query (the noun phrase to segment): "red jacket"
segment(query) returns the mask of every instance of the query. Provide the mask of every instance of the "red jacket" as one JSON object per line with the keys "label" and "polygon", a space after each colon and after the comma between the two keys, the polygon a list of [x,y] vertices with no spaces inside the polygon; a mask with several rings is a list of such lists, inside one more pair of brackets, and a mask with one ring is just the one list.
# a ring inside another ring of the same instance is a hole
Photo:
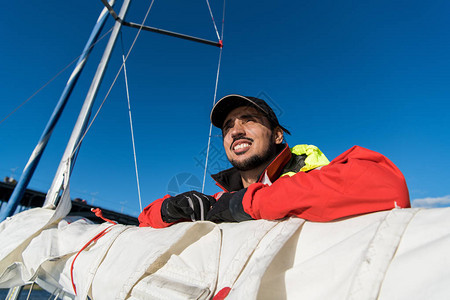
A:
{"label": "red jacket", "polygon": [[[271,162],[262,174],[258,182],[250,185],[247,189],[242,201],[244,210],[254,219],[266,219],[273,220],[291,216],[295,216],[312,221],[325,222],[349,216],[391,209],[396,207],[405,208],[410,207],[409,194],[404,177],[398,168],[386,157],[376,152],[357,146],[353,147],[340,155],[327,165],[308,172],[299,172],[292,176],[281,176],[285,168],[291,161],[293,156],[286,145],[276,158]],[[140,226],[148,226],[160,228],[172,225],[161,220],[161,203],[171,195],[167,195],[163,198],[155,201],[145,208],[139,216]],[[212,176],[219,186],[226,192],[236,191],[242,188],[237,171],[233,168]],[[273,184],[263,184],[265,173]]]}

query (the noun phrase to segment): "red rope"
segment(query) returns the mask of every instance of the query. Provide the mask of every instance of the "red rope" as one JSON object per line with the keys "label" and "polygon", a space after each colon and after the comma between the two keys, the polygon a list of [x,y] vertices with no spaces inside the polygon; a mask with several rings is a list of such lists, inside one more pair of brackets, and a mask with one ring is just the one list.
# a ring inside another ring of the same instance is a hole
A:
{"label": "red rope", "polygon": [[102,213],[101,209],[97,208],[91,208],[91,211],[94,212],[95,215],[100,218],[106,222],[108,222],[114,224],[114,225],[117,224],[117,223],[111,220],[104,217]]}
{"label": "red rope", "polygon": [[229,287],[225,287],[219,291],[213,298],[213,300],[224,300],[228,295],[231,290],[231,288]]}
{"label": "red rope", "polygon": [[86,243],[77,253],[71,264],[70,273],[72,286],[76,296],[77,294],[76,287],[74,281],[73,274],[74,264],[76,260],[80,253],[86,249],[89,245],[98,240],[107,233],[108,229],[117,224],[117,223],[104,217],[102,214],[102,211],[98,208],[93,209],[92,207],[91,211],[98,217],[102,219],[107,222],[111,223],[113,224],[103,230]]}

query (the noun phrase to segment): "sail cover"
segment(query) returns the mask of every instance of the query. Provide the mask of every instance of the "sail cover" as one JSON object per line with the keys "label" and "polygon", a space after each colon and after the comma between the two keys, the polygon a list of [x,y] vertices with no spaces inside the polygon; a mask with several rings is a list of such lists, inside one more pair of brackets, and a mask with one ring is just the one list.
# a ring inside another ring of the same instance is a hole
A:
{"label": "sail cover", "polygon": [[[230,299],[442,299],[450,293],[450,259],[447,253],[450,248],[450,208],[434,209],[397,209],[369,214],[328,223],[316,223],[294,218],[278,221],[259,220],[237,223],[185,222],[164,229],[142,228],[117,224],[107,229],[105,234],[90,244],[91,239],[111,225],[107,223],[96,225],[84,219],[64,218],[35,230],[37,221],[49,218],[49,209],[33,209],[14,216],[0,225],[0,288],[7,288],[34,280],[43,281],[72,294],[76,286],[76,299],[146,299],[210,299],[219,293]],[[28,231],[34,234],[23,234]]]}

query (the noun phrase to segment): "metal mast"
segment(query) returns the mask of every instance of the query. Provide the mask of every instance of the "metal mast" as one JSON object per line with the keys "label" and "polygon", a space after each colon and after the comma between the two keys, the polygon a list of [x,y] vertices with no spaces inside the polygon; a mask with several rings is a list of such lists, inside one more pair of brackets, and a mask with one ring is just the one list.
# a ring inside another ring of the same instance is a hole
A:
{"label": "metal mast", "polygon": [[[73,161],[69,164],[73,166],[74,152],[79,150],[79,147],[75,150],[86,129],[89,119],[94,101],[105,72],[108,63],[115,43],[122,25],[120,22],[116,22],[107,45],[104,52],[89,90],[73,130],[65,151],[61,160],[54,179],[46,197],[43,207],[52,208],[56,207],[62,191],[63,177],[64,170],[68,161]],[[121,8],[119,15],[122,20],[125,16],[131,1],[132,0],[125,0]]]}
{"label": "metal mast", "polygon": [[188,40],[223,48],[222,37],[216,42],[148,26],[124,21],[131,0],[125,0],[118,15],[112,8],[114,4],[115,0],[111,0],[109,3],[105,0],[101,0],[105,6],[78,62],[44,131],[38,144],[34,150],[10,199],[4,213],[0,215],[0,221],[13,214],[25,192],[25,190],[38,163],[47,144],[51,134],[74,87],[85,64],[89,54],[105,22],[108,10],[116,21],[109,40],[102,57],[79,115],[49,191],[48,191],[44,206],[48,208],[55,208],[63,191],[64,171],[67,165],[73,166],[80,146],[80,142],[85,132],[91,113],[93,104],[102,80],[114,46],[122,25]]}
{"label": "metal mast", "polygon": [[[28,161],[16,186],[15,187],[6,207],[0,215],[0,222],[13,214],[20,202],[47,145],[53,131],[74,88],[94,46],[104,25],[109,14],[107,8],[104,8],[101,13],[96,23],[71,75],[49,120],[37,144]],[[114,5],[115,0],[111,0],[109,4]]]}

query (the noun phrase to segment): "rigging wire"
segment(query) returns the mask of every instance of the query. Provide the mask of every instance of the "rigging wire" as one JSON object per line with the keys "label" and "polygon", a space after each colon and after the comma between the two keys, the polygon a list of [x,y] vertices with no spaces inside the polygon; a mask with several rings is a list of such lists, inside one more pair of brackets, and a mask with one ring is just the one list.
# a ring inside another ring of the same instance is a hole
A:
{"label": "rigging wire", "polygon": [[[210,123],[209,133],[208,140],[206,156],[205,163],[202,186],[202,194],[204,191],[208,162],[210,146],[211,142],[212,128],[212,123]],[[217,91],[220,68],[221,63],[222,51],[223,48],[220,48],[219,59],[217,71],[216,76],[216,80],[214,93],[213,102],[213,108],[217,100],[216,99]]]}
{"label": "rigging wire", "polygon": [[[211,141],[212,131],[212,123],[210,123],[207,148],[205,162],[205,163],[202,186],[202,194],[204,191],[205,183],[208,164],[209,154]],[[213,102],[213,107],[212,105],[213,108],[216,102],[218,84],[220,71],[222,54],[223,47],[220,48],[218,63],[214,93]],[[219,38],[220,41],[223,41],[224,28],[225,8],[225,0],[223,2],[223,9],[222,22],[221,35]],[[208,2],[208,6],[209,8],[209,4]],[[216,31],[217,33],[217,29],[216,27]]]}
{"label": "rigging wire", "polygon": [[206,0],[207,5],[209,10],[210,16],[211,16],[214,27],[217,37],[219,40],[220,41],[221,39],[219,35],[219,34],[214,18],[209,2],[209,0]]}
{"label": "rigging wire", "polygon": [[[89,131],[93,123],[96,119],[118,78],[123,68],[124,69],[126,84],[128,86],[126,78],[126,69],[125,64],[140,34],[154,3],[154,0],[152,1],[147,11],[141,26],[138,31],[128,52],[125,58],[122,54],[123,61],[118,71],[105,96],[87,128],[72,152],[70,159],[75,155],[86,135]],[[225,9],[225,0],[224,0],[222,21],[221,36],[219,35],[208,0],[206,0],[214,26],[219,41],[223,41]],[[205,165],[202,188],[202,193],[204,190],[210,146],[212,129],[212,124],[210,124],[207,151]],[[222,54],[222,46],[219,53],[218,66],[216,75],[216,79],[213,102],[213,106],[216,102],[216,99]],[[135,160],[136,175],[138,187],[139,201],[141,212],[142,210],[142,206],[141,201],[137,166],[135,150],[134,137],[132,132],[133,148]],[[130,106],[129,102],[128,87],[127,88],[127,95],[129,107],[130,119],[130,125],[132,131],[132,124]],[[99,40],[103,39],[112,29],[112,27],[108,32],[103,35]],[[61,73],[72,64],[75,62],[73,62],[59,73]],[[37,92],[33,96],[28,99],[21,106],[30,100]],[[46,85],[55,79],[59,74],[46,84]],[[0,121],[1,124],[6,118]],[[45,87],[44,85],[38,92]]]}
{"label": "rigging wire", "polygon": [[134,163],[135,167],[135,172],[137,184],[138,197],[139,201],[140,208],[140,212],[142,212],[142,205],[140,187],[138,170],[135,143],[133,125],[132,118],[130,101],[127,74],[125,60],[123,41],[122,36],[122,32],[120,36],[121,41],[122,51],[122,57],[124,68],[123,67],[126,91],[128,105],[128,109],[130,125],[131,135],[133,150]]}
{"label": "rigging wire", "polygon": [[29,292],[28,292],[26,300],[29,300],[34,287],[36,282],[34,281],[33,281],[30,286],[29,288]]}
{"label": "rigging wire", "polygon": [[221,36],[220,40],[223,40],[224,29],[225,13],[225,4],[226,0],[224,0],[223,3],[223,8],[222,21]]}
{"label": "rigging wire", "polygon": [[[37,95],[43,89],[57,78],[67,69],[72,65],[84,54],[82,53],[74,59],[66,66],[61,70],[53,77],[37,90],[28,98],[24,101],[18,106],[14,109],[5,117],[0,121],[0,124],[4,122],[5,121],[24,105]],[[112,27],[104,34],[93,44],[91,46],[88,50],[92,49],[92,47],[93,47],[111,32],[113,28]]]}
{"label": "rigging wire", "polygon": [[71,160],[75,154],[77,150],[80,146],[86,135],[90,129],[93,123],[96,119],[106,100],[109,96],[109,95],[117,80],[124,66],[124,64],[127,60],[130,54],[133,49],[136,42],[141,32],[145,22],[150,12],[154,2],[154,0],[152,0],[152,1],[147,11],[141,26],[139,29],[125,58],[125,62],[122,63],[119,69],[104,98],[96,112],[91,121],[87,127],[84,133],[77,144],[74,148],[72,153],[70,157]]}

